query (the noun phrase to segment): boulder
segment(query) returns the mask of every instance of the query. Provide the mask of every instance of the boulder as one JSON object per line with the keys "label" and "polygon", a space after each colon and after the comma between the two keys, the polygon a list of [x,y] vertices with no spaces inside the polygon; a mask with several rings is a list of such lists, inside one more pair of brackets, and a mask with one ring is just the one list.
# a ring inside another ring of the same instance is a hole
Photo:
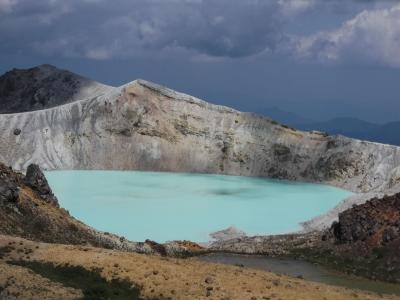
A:
{"label": "boulder", "polygon": [[246,233],[240,230],[233,226],[232,226],[228,228],[220,231],[214,232],[209,234],[211,238],[212,238],[218,241],[224,241],[238,238],[245,237],[246,235]]}
{"label": "boulder", "polygon": [[21,134],[21,129],[17,128],[15,129],[14,129],[13,133],[16,137],[17,136]]}
{"label": "boulder", "polygon": [[0,205],[8,203],[15,203],[18,199],[19,195],[19,191],[17,185],[14,183],[10,181],[2,179],[0,179]]}
{"label": "boulder", "polygon": [[47,202],[59,207],[58,201],[56,197],[53,193],[49,185],[45,176],[38,165],[32,164],[28,166],[25,178],[24,179],[24,183],[31,188],[39,193],[40,196]]}

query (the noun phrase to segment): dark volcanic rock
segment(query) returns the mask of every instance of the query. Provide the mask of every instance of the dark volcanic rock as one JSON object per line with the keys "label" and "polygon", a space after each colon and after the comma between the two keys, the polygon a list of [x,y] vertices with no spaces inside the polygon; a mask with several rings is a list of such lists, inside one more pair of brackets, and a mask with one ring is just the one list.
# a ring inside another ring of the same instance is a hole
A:
{"label": "dark volcanic rock", "polygon": [[14,129],[13,133],[15,133],[13,134],[17,136],[21,134],[21,129],[17,128],[15,129]]}
{"label": "dark volcanic rock", "polygon": [[381,199],[373,199],[361,205],[356,206],[341,213],[338,222],[334,222],[331,227],[323,236],[321,245],[314,249],[310,249],[310,253],[314,253],[310,259],[323,264],[329,265],[340,270],[375,279],[400,283],[400,193],[392,196],[386,196]]}
{"label": "dark volcanic rock", "polygon": [[78,100],[83,90],[84,94],[86,88],[93,87],[101,87],[101,85],[65,70],[61,70],[51,65],[42,65],[37,67],[25,70],[14,69],[0,76],[0,113],[15,113],[48,108],[53,107]]}
{"label": "dark volcanic rock", "polygon": [[8,203],[11,202],[13,203],[17,201],[19,194],[18,188],[16,184],[15,183],[8,180],[2,179],[0,179],[0,205],[3,205]]}
{"label": "dark volcanic rock", "polygon": [[384,197],[383,199],[373,199],[362,205],[356,206],[344,212],[339,215],[339,222],[333,223],[331,230],[336,240],[341,243],[348,243],[360,241],[369,243],[368,245],[378,246],[400,238],[400,194],[395,194],[397,195]]}
{"label": "dark volcanic rock", "polygon": [[28,186],[37,191],[43,199],[44,199],[49,203],[54,204],[52,205],[58,206],[58,201],[56,197],[54,195],[42,171],[41,171],[39,166],[34,164],[31,164],[27,169],[26,175],[24,179],[24,183]]}
{"label": "dark volcanic rock", "polygon": [[9,203],[15,203],[18,199],[19,194],[19,190],[18,186],[19,178],[16,176],[11,176],[12,172],[10,168],[5,167],[5,166],[0,164],[0,206],[2,205],[6,205]]}

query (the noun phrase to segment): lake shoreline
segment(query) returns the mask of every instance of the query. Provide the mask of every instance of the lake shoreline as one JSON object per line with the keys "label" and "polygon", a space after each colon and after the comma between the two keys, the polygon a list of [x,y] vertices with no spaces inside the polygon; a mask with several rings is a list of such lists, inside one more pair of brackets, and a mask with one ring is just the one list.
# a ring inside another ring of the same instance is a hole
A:
{"label": "lake shoreline", "polygon": [[150,239],[159,243],[176,240],[189,240],[195,242],[213,242],[209,234],[219,230],[223,230],[233,225],[249,236],[262,235],[283,234],[302,230],[300,222],[325,212],[348,196],[350,192],[334,187],[320,184],[304,183],[249,177],[219,175],[130,171],[52,171],[46,173],[50,185],[59,199],[61,205],[81,221],[100,230],[114,233],[135,241]]}
{"label": "lake shoreline", "polygon": [[[358,276],[392,282],[399,281],[388,268],[379,269],[366,268],[363,261],[358,260],[359,253],[357,249],[351,249],[351,245],[337,245],[331,230],[322,230],[307,232],[294,232],[286,234],[252,235],[240,225],[216,232],[205,231],[205,236],[210,235],[212,239],[207,243],[187,242],[199,240],[190,235],[187,239],[183,234],[180,239],[179,230],[183,228],[191,234],[193,229],[189,226],[180,226],[176,228],[167,228],[168,219],[162,219],[167,216],[180,224],[193,224],[193,213],[200,216],[196,226],[203,226],[205,218],[219,221],[222,215],[227,215],[226,210],[222,213],[211,206],[224,200],[228,208],[241,201],[240,196],[246,195],[243,204],[247,210],[254,199],[259,200],[264,196],[256,192],[264,188],[269,193],[274,190],[276,184],[281,185],[287,192],[292,186],[299,187],[315,197],[314,185],[303,186],[299,183],[294,183],[247,177],[176,173],[136,172],[59,171],[48,174],[50,185],[55,177],[60,176],[64,192],[75,193],[70,198],[77,202],[76,209],[70,212],[89,225],[106,232],[112,232],[129,240],[144,241],[153,251],[162,255],[181,257],[194,256],[206,253],[235,253],[239,254],[264,255],[271,257],[292,258],[319,264],[346,273],[352,273]],[[254,212],[258,213],[260,224],[282,222],[283,218],[273,219],[259,209],[260,201],[255,201],[257,206],[246,215],[251,216],[250,224],[255,222]],[[145,194],[154,191],[160,184],[163,190],[155,196],[161,200],[155,207],[150,205],[148,211],[139,211],[144,203],[148,205],[153,196]],[[110,221],[115,226],[112,216],[118,216],[118,220],[124,220],[122,228],[108,228],[103,220]],[[100,223],[93,223],[78,214],[85,210],[82,205],[97,218]],[[229,216],[235,224],[245,214],[241,207],[235,215],[231,210]],[[288,222],[289,207],[298,214],[298,209],[283,204],[281,214],[285,212],[284,222]],[[155,238],[150,233],[155,232],[160,233],[160,227],[173,238]],[[125,231],[130,228],[140,232],[142,237],[129,236]],[[55,192],[60,198],[62,207],[71,208],[63,202],[63,192],[55,188]],[[193,197],[197,194],[198,198],[192,199],[197,207],[185,206],[189,202],[186,195]],[[130,213],[125,205],[131,201],[137,201],[136,206]],[[301,204],[302,210],[307,206],[293,189],[292,193]],[[346,247],[350,249],[349,253],[351,259],[342,257],[342,249]],[[191,186],[191,181],[196,182],[195,191],[181,190]],[[157,221],[151,230],[143,226],[152,221]],[[267,202],[266,210],[269,214],[275,204]],[[177,208],[171,207],[170,201],[180,199]],[[115,194],[115,188],[122,181],[125,185],[117,189],[121,195]],[[106,204],[104,213],[99,215],[102,201]],[[99,194],[91,201],[91,190],[95,190]],[[201,217],[201,205],[205,203],[204,212],[206,217]],[[96,178],[93,182],[78,174]],[[209,223],[209,229],[223,226]],[[210,202],[205,201],[211,194],[215,198]],[[139,222],[130,224],[130,220],[135,220],[142,217]],[[324,188],[322,185],[317,185],[317,192]],[[129,190],[136,185],[140,186],[138,190]],[[64,179],[66,175],[71,176],[70,181]],[[255,194],[248,198],[248,191]],[[321,202],[318,196],[317,206]],[[181,217],[187,218],[182,223]],[[312,202],[311,208],[317,204]],[[276,196],[282,196],[277,191]],[[246,186],[241,186],[244,181]],[[277,217],[278,213],[271,216]],[[123,207],[123,211],[117,209]]]}

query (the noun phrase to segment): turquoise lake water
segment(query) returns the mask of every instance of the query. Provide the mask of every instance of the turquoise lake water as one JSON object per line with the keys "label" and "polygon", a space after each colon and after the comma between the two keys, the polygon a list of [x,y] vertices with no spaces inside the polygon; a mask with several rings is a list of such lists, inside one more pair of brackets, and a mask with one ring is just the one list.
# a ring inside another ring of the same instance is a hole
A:
{"label": "turquoise lake water", "polygon": [[62,207],[66,208],[76,218],[97,229],[118,234],[135,241],[143,241],[147,239],[163,242],[170,240],[191,240],[197,242],[205,242],[210,240],[209,233],[235,226],[250,235],[286,233],[300,229],[299,223],[325,212],[352,193],[344,190],[324,185],[273,180],[268,179],[232,176],[193,174],[123,171],[52,171],[45,174]]}

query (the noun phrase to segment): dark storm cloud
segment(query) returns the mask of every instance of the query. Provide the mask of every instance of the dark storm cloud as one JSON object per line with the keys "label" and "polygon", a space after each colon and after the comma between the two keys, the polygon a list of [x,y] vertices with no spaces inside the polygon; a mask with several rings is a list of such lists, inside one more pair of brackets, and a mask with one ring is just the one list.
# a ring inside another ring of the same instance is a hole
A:
{"label": "dark storm cloud", "polygon": [[[387,64],[400,65],[396,53],[400,48],[398,43],[399,13],[397,1],[387,0],[239,0],[113,0],[0,0],[0,52],[39,53],[43,55],[57,57],[77,57],[101,60],[120,58],[161,57],[161,58],[176,57],[199,60],[209,59],[253,57],[271,53],[281,52],[297,58],[341,62],[361,56],[366,60]],[[314,33],[303,36],[291,34],[286,25],[290,20],[301,24],[308,10],[322,10],[338,6],[344,11],[350,7],[354,12],[345,24],[337,24],[335,30],[323,31],[314,23]]]}
{"label": "dark storm cloud", "polygon": [[[246,0],[234,2],[230,0],[152,0],[144,1],[118,0],[114,1],[90,0],[82,1],[40,0],[36,1],[20,0],[0,0],[0,13],[2,13],[0,24],[0,33],[3,40],[7,37],[15,42],[15,46],[30,45],[37,51],[47,54],[61,54],[71,56],[83,56],[96,59],[137,56],[151,54],[175,51],[179,53],[190,53],[214,57],[245,57],[273,50],[283,38],[282,27],[284,11],[290,3],[307,3],[311,0],[291,0],[269,1]],[[24,40],[14,39],[24,27],[30,35],[23,35]],[[294,10],[303,6],[303,4],[289,8]]]}

